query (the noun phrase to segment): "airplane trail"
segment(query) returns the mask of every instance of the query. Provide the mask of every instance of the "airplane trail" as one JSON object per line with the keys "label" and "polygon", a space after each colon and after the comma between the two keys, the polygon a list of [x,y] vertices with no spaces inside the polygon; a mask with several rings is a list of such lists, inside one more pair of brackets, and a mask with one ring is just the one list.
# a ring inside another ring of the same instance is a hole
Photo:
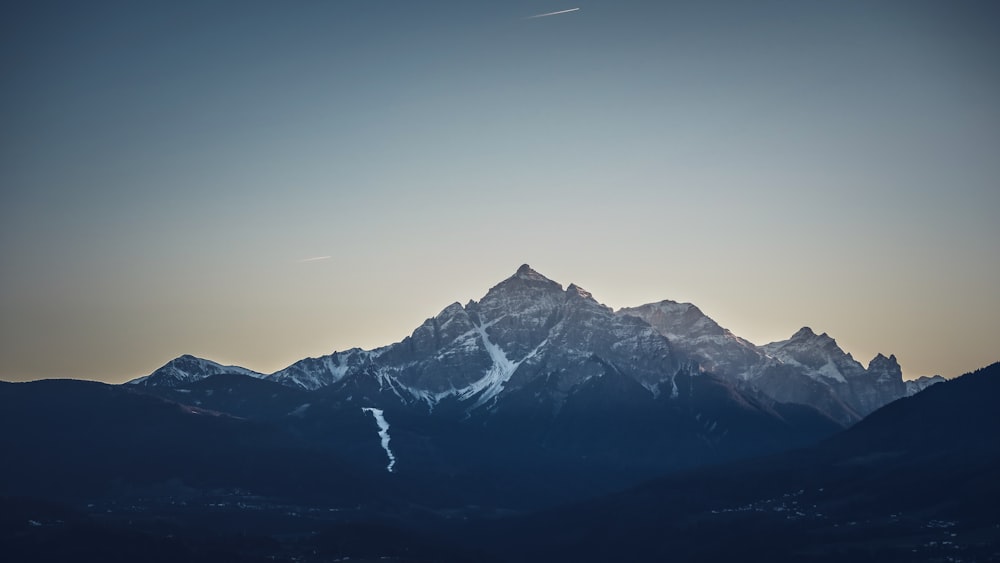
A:
{"label": "airplane trail", "polygon": [[329,259],[333,256],[318,256],[314,257],[306,258],[298,260],[299,263],[305,263],[325,260]]}
{"label": "airplane trail", "polygon": [[523,19],[533,19],[563,14],[573,12],[580,10],[580,7],[558,11],[540,14],[529,16]]}

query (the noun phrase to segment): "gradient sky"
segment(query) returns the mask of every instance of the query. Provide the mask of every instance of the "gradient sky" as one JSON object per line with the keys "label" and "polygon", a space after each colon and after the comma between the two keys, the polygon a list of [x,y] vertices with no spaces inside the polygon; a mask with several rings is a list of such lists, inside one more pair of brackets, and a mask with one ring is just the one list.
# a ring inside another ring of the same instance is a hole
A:
{"label": "gradient sky", "polygon": [[[7,3],[0,11],[0,380],[72,377],[118,382],[145,374],[184,352],[269,373],[298,359],[356,346],[370,348],[398,341],[451,302],[478,298],[524,263],[565,285],[574,281],[614,308],[667,299],[693,302],[725,327],[759,344],[788,337],[803,324],[829,334],[864,364],[878,352],[897,354],[906,376],[960,374],[1000,359],[1000,18],[995,2],[889,0],[712,2],[564,1],[240,1]],[[579,11],[531,20],[527,16],[573,8]]]}

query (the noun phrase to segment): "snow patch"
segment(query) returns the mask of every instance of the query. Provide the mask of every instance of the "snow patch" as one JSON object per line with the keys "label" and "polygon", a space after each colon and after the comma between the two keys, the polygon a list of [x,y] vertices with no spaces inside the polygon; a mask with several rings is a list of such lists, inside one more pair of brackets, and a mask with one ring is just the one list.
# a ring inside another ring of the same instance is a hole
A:
{"label": "snow patch", "polygon": [[815,372],[821,375],[841,383],[846,383],[846,380],[837,367],[831,362],[826,363]]}
{"label": "snow patch", "polygon": [[502,348],[497,344],[491,341],[486,331],[487,327],[494,323],[490,323],[486,325],[476,325],[475,329],[478,333],[484,347],[492,359],[492,365],[482,378],[457,392],[459,398],[464,400],[479,395],[478,400],[467,410],[469,411],[479,408],[497,396],[502,390],[520,364],[536,355],[547,342],[543,341],[523,358],[516,362],[510,360]]}
{"label": "snow patch", "polygon": [[472,408],[477,408],[498,394],[516,369],[518,364],[509,360],[501,347],[490,340],[485,327],[481,325],[476,325],[476,330],[484,347],[491,358],[493,364],[482,378],[461,390],[459,394],[459,399],[467,399],[481,392],[479,398]]}
{"label": "snow patch", "polygon": [[352,355],[344,354],[337,358],[340,361],[334,361],[334,357],[330,356],[323,358],[323,366],[329,373],[331,379],[331,383],[335,383],[344,377],[349,369],[348,360]]}
{"label": "snow patch", "polygon": [[390,438],[388,431],[389,425],[386,420],[382,409],[371,407],[362,407],[362,411],[372,414],[375,419],[379,429],[379,434],[381,441],[381,445],[386,453],[389,460],[387,467],[388,472],[393,472],[395,461],[395,457],[389,446]]}

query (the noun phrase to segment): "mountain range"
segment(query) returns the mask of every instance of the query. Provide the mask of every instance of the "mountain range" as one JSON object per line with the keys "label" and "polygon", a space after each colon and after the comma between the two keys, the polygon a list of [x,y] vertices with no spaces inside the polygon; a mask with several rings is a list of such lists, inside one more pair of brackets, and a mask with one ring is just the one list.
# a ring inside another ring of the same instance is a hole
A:
{"label": "mountain range", "polygon": [[[616,490],[667,472],[773,452],[814,442],[858,421],[867,413],[908,393],[895,357],[876,356],[866,370],[828,336],[803,328],[786,341],[757,346],[718,325],[693,305],[668,301],[613,311],[575,283],[565,287],[524,265],[476,301],[450,304],[400,342],[371,350],[353,349],[302,360],[269,375],[184,355],[125,386],[196,408],[282,425],[351,459],[357,444],[378,441],[385,451],[384,469],[398,473],[397,480],[432,481],[445,472],[453,481],[448,494],[419,501],[442,504],[445,498],[522,510]],[[944,379],[939,377],[912,384],[910,392]],[[378,423],[378,434],[362,423]],[[247,394],[250,388],[259,388],[264,395]]]}
{"label": "mountain range", "polygon": [[877,355],[865,368],[831,338],[804,327],[784,341],[757,346],[723,328],[694,305],[669,300],[615,311],[599,303],[590,293],[572,283],[566,289],[523,264],[511,277],[491,288],[479,302],[452,303],[400,342],[372,350],[350,349],[318,358],[307,358],[269,375],[185,355],[175,359],[148,375],[130,383],[147,387],[178,387],[218,373],[238,373],[309,391],[334,386],[358,386],[380,391],[365,398],[376,403],[388,401],[432,411],[443,403],[469,414],[502,410],[508,401],[518,402],[526,389],[535,389],[535,401],[557,409],[583,384],[611,369],[655,398],[662,393],[677,397],[677,374],[712,374],[738,390],[776,401],[810,406],[842,425],[850,425],[881,406],[944,380],[939,375],[905,383],[896,356]]}

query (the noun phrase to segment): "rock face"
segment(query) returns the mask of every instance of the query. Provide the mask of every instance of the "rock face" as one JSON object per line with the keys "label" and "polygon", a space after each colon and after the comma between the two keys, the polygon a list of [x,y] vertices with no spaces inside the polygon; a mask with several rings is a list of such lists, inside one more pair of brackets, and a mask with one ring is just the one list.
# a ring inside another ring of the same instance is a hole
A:
{"label": "rock face", "polygon": [[[884,405],[906,395],[900,368],[894,355],[887,359],[880,354],[871,361],[867,370],[848,353],[844,352],[827,333],[817,335],[807,326],[798,331],[788,340],[767,344],[760,348],[785,367],[772,367],[760,378],[758,385],[766,393],[791,399],[794,394],[811,393],[794,401],[809,404],[808,400],[817,401],[817,391],[829,396],[818,403],[835,418],[844,422],[852,422]],[[787,381],[781,381],[780,373],[788,373]],[[814,384],[803,379],[810,378]]]}
{"label": "rock face", "polygon": [[895,356],[886,357],[880,354],[871,361],[867,369],[839,347],[834,339],[825,333],[816,335],[809,327],[803,327],[787,340],[757,346],[722,327],[692,304],[665,301],[621,310],[617,314],[641,318],[669,339],[674,349],[704,370],[723,377],[741,386],[756,388],[777,401],[810,405],[843,424],[851,424],[885,404],[907,395],[907,388]]}
{"label": "rock face", "polygon": [[803,374],[819,381],[825,380],[839,384],[846,384],[848,380],[864,375],[864,367],[849,354],[840,349],[835,340],[825,333],[817,335],[808,327],[803,327],[789,339],[764,345],[762,349],[769,355],[787,364],[799,367]]}
{"label": "rock face", "polygon": [[809,405],[842,424],[850,424],[883,405],[934,382],[904,384],[896,357],[877,355],[866,368],[841,349],[833,338],[804,327],[784,341],[757,346],[725,329],[692,304],[666,301],[613,311],[575,284],[564,287],[523,264],[513,275],[490,289],[481,300],[449,305],[400,342],[373,350],[352,349],[317,358],[307,358],[268,376],[187,356],[179,357],[137,383],[148,386],[173,386],[220,373],[242,373],[308,391],[326,388],[355,390],[347,395],[421,406],[431,412],[441,405],[465,415],[502,410],[509,397],[522,409],[528,401],[556,411],[588,381],[611,373],[655,398],[665,393],[668,398],[678,396],[677,374],[711,373],[739,389],[777,402]]}
{"label": "rock face", "polygon": [[638,317],[649,324],[668,339],[677,351],[698,364],[702,369],[718,374],[724,374],[740,380],[754,379],[767,359],[766,354],[753,344],[719,325],[693,304],[666,300],[637,307],[620,309],[617,315]]}
{"label": "rock face", "polygon": [[907,395],[906,385],[902,377],[902,372],[895,355],[890,355],[887,359],[883,354],[879,354],[870,361],[864,378],[856,378],[849,381],[854,396],[861,412],[869,413],[892,401]]}

